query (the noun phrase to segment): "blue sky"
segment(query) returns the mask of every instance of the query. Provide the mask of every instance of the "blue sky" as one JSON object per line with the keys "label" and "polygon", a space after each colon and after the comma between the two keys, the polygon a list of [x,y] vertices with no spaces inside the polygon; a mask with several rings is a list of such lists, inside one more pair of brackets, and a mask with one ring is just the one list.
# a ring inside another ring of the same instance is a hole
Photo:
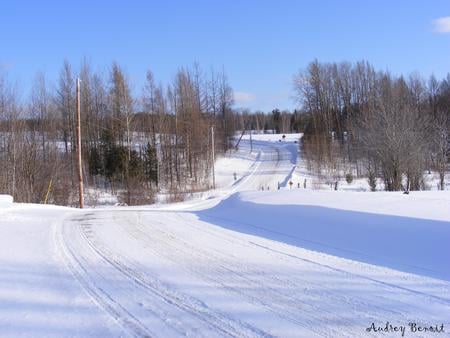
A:
{"label": "blue sky", "polygon": [[292,76],[298,69],[303,68],[316,57],[321,61],[354,61],[365,59],[380,69],[388,69],[395,74],[417,71],[426,76],[433,74],[442,78],[450,69],[450,18],[450,0],[344,1],[233,0],[209,1],[116,1],[112,0],[86,1],[13,1],[3,0],[0,9],[0,67],[26,91],[38,71],[44,72],[49,81],[55,81],[66,57],[76,68],[86,56],[97,70],[106,71],[114,59],[122,65],[133,81],[135,93],[139,93],[147,69],[151,69],[158,80],[168,84],[178,68],[198,62],[204,69],[224,67],[236,95],[236,106],[268,111],[276,107],[292,109],[296,106],[292,98]]}

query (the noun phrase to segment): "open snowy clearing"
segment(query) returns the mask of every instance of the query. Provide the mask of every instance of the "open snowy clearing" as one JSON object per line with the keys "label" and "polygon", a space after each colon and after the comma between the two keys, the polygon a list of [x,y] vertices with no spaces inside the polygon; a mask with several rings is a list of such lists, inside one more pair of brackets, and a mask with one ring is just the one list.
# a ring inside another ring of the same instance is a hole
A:
{"label": "open snowy clearing", "polygon": [[[450,328],[450,206],[449,192],[391,193],[359,193],[289,189],[287,185],[297,162],[297,145],[292,138],[279,143],[279,135],[268,139],[253,138],[253,152],[241,162],[236,158],[223,159],[218,169],[219,188],[201,200],[166,206],[80,210],[58,207],[14,204],[0,209],[0,337],[83,337],[148,336],[164,337],[181,336],[209,337],[224,336],[251,337],[270,336],[293,337],[351,337],[372,336],[365,330],[372,324],[384,326],[387,320],[394,325],[407,325],[412,322],[425,326],[445,325],[446,333]],[[244,156],[250,143],[245,139],[239,156]],[[415,332],[414,337],[424,336]],[[282,189],[276,190],[278,182]]]}

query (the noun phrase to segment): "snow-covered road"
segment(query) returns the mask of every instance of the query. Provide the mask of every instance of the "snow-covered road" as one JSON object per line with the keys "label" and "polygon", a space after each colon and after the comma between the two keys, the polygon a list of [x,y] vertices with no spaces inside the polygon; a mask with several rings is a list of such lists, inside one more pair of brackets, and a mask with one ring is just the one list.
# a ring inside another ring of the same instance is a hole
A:
{"label": "snow-covered road", "polygon": [[74,215],[64,222],[60,239],[61,248],[72,271],[93,299],[122,326],[125,331],[135,336],[224,336],[257,337],[263,336],[300,337],[326,336],[331,337],[352,337],[366,335],[365,329],[373,322],[379,324],[387,320],[396,323],[416,322],[426,324],[441,324],[446,319],[444,315],[450,313],[450,288],[448,283],[386,269],[322,254],[255,236],[234,232],[199,220],[195,213],[185,212],[133,211],[107,212],[101,211]]}
{"label": "snow-covered road", "polygon": [[[278,185],[282,188],[288,187],[288,182],[289,178],[292,173],[296,163],[297,157],[297,151],[298,145],[292,142],[287,142],[279,143],[259,141],[253,141],[253,146],[256,150],[258,154],[255,164],[255,169],[243,183],[239,185],[232,191],[263,190],[274,190],[278,189]],[[248,143],[246,139],[244,145],[248,147]]]}
{"label": "snow-covered road", "polygon": [[[360,195],[304,192],[296,191],[275,191],[278,183],[285,188],[296,162],[297,144],[291,142],[266,142],[256,139],[253,145],[256,159],[236,180],[231,179],[214,193],[214,198],[164,208],[114,208],[82,211],[65,208],[14,207],[4,213],[0,229],[2,244],[0,248],[0,336],[103,337],[119,336],[158,337],[188,336],[199,337],[233,336],[238,337],[359,337],[380,335],[365,330],[373,324],[384,327],[388,321],[395,326],[406,326],[410,323],[429,327],[443,324],[450,332],[450,295],[446,251],[441,248],[437,257],[427,253],[416,270],[401,269],[416,259],[408,253],[398,265],[383,264],[383,246],[366,245],[371,261],[353,255],[354,250],[364,251],[365,245],[354,245],[336,234],[369,224],[362,234],[376,231],[377,213],[400,214],[409,210],[407,206],[424,205],[425,214],[415,207],[414,218],[386,217],[384,227],[396,235],[408,221],[415,225],[408,237],[412,242],[406,249],[411,250],[422,240],[427,250],[434,250],[430,242],[449,244],[450,214],[445,210],[435,214],[431,209],[450,202],[450,195],[409,195],[410,201],[400,194]],[[313,229],[327,230],[331,222],[336,235],[318,239]],[[436,234],[424,234],[421,218],[429,228],[439,230]],[[336,251],[323,250],[315,245],[319,240]],[[356,231],[355,241],[366,239]],[[287,211],[284,220],[276,210]],[[350,211],[344,214],[325,207]],[[308,208],[308,204],[320,205],[324,208]],[[401,252],[390,247],[389,255]],[[236,194],[243,191],[262,190],[266,191]],[[429,336],[416,332],[413,337]],[[397,210],[387,210],[390,204]],[[249,146],[245,139],[243,149]]]}

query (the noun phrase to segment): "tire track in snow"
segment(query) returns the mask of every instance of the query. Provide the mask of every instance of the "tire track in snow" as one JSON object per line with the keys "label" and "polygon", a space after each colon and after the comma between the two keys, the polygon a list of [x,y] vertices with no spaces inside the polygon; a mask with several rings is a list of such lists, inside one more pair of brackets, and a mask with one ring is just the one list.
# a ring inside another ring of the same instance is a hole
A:
{"label": "tire track in snow", "polygon": [[[387,315],[387,314],[402,322],[418,321],[414,314],[418,311],[413,309],[409,311],[415,302],[414,298],[419,296],[410,290],[405,290],[401,291],[401,297],[395,301],[397,305],[402,304],[403,311],[392,311],[384,305],[383,307],[375,305],[380,299],[387,304],[393,300],[388,296],[396,289],[392,289],[391,285],[385,285],[376,280],[367,280],[367,276],[353,275],[346,271],[338,269],[329,270],[329,266],[305,259],[303,263],[311,264],[320,267],[328,276],[331,272],[331,277],[337,273],[338,278],[349,276],[365,286],[368,282],[376,287],[377,293],[376,297],[358,294],[358,297],[352,296],[348,297],[338,294],[334,290],[320,286],[321,290],[330,291],[320,295],[332,300],[331,304],[338,302],[347,304],[346,308],[352,309],[361,316],[359,323],[369,321],[371,322]],[[278,258],[287,259],[292,261],[292,258],[298,259],[298,257],[289,257],[284,253],[255,243],[247,242],[244,245],[249,246],[257,247],[264,250],[269,254],[276,254]],[[197,246],[189,248],[189,243],[185,242],[179,245],[171,249],[179,251],[186,247],[186,251],[180,256],[182,257],[198,250]],[[296,275],[295,280],[297,284],[291,283],[294,288],[298,288],[298,285],[311,284],[311,281],[298,279]],[[262,281],[266,285],[275,280],[272,278],[268,280],[264,276],[258,275],[258,281]],[[437,302],[429,295],[423,294],[419,297],[425,296],[432,307]],[[170,233],[166,233],[165,237],[171,237],[170,243],[177,237]],[[135,236],[138,241],[141,241],[145,234],[140,233]],[[215,261],[211,261],[206,265],[211,266],[221,266]],[[153,232],[155,229],[152,227],[143,230],[147,233]],[[327,310],[319,307],[317,311],[323,314]],[[278,282],[289,284],[289,280],[279,280]],[[223,273],[227,278],[231,273],[227,271]],[[274,295],[272,299],[280,299],[279,295]],[[209,259],[212,255],[211,252],[206,252]],[[238,238],[233,238],[234,244]],[[159,250],[165,252],[172,250]],[[217,270],[213,275],[218,275]],[[237,268],[238,272],[243,268]],[[180,259],[176,261],[180,264]],[[349,328],[352,323],[348,323]],[[198,274],[203,273],[199,270]],[[424,310],[422,307],[419,312]],[[165,236],[161,236],[157,238],[162,238]],[[367,300],[363,299],[367,296]],[[154,243],[155,239],[151,241]]]}
{"label": "tire track in snow", "polygon": [[[286,256],[281,258],[279,254],[283,254],[282,252],[278,252],[269,248],[247,240],[242,239],[216,231],[211,228],[202,227],[199,224],[183,218],[181,213],[174,213],[179,217],[183,219],[183,223],[193,228],[197,231],[203,232],[211,236],[220,238],[221,241],[225,241],[233,245],[239,243],[242,247],[263,249],[268,255],[273,257],[274,251],[277,255],[277,259],[286,260]],[[328,291],[327,296],[338,302],[344,302],[351,306],[364,306],[367,308],[360,311],[365,315],[368,305],[373,309],[378,307],[370,303],[369,301],[365,302],[354,299],[350,302],[342,296],[335,293],[333,289],[328,288],[324,285],[321,285],[321,289]],[[292,280],[285,279],[281,279],[273,275],[272,278],[276,279],[280,282],[287,284],[294,288],[298,287],[298,285],[305,285],[314,286],[308,279],[302,279],[297,276],[295,278],[297,284],[292,282]],[[378,308],[383,313],[389,312],[394,315],[400,315],[398,311],[387,310],[383,308]]]}
{"label": "tire track in snow", "polygon": [[[133,226],[135,223],[124,226],[122,219],[115,224],[122,226],[123,230],[139,242],[143,243],[146,249],[163,258],[168,259],[190,273],[215,284],[224,290],[238,295],[276,315],[280,318],[310,331],[310,335],[329,336],[346,336],[342,331],[332,330],[324,330],[317,327],[316,323],[321,320],[326,320],[325,313],[329,316],[329,320],[336,320],[336,315],[324,308],[318,308],[311,302],[306,302],[292,293],[287,294],[279,291],[270,286],[280,281],[269,280],[264,274],[258,274],[257,279],[251,278],[249,274],[240,273],[238,269],[232,269],[221,261],[210,252],[203,252],[197,247],[191,247],[187,241],[175,246],[174,244],[178,238],[169,233],[160,232],[160,236],[151,237],[155,232],[160,230],[153,227],[147,231],[143,231]],[[212,267],[207,276],[201,269],[194,269],[195,264],[200,262],[205,266]],[[245,291],[229,285],[234,285],[243,282],[246,286]],[[253,290],[263,290],[264,298],[261,293],[254,294]],[[178,256],[170,255],[171,252],[177,252]],[[346,323],[349,327],[355,323]],[[144,237],[149,245],[143,242]],[[188,259],[189,255],[193,258]]]}
{"label": "tire track in snow", "polygon": [[[413,294],[422,296],[446,305],[450,305],[450,299],[441,297],[431,294],[425,292],[419,291],[409,288],[404,287],[387,282],[365,276],[347,271],[335,268],[329,265],[323,264],[287,254],[279,251],[270,249],[270,248],[253,243],[253,244],[271,251],[282,254],[289,257],[299,259],[328,269],[333,271],[342,273],[350,276],[367,280],[390,288],[399,290]],[[296,238],[305,241],[309,241],[306,239],[299,238],[292,236],[290,236],[278,231],[267,229],[263,227],[259,227],[253,224],[245,223],[241,223],[234,220],[221,217],[215,216],[209,214],[205,217],[208,219],[216,219],[222,221],[226,221],[234,224],[238,224],[248,226],[279,235]],[[331,247],[343,251],[347,251],[341,248]],[[313,242],[313,243],[323,245],[327,245],[322,243],[317,242]],[[322,254],[325,256],[330,256],[332,255]]]}
{"label": "tire track in snow", "polygon": [[[94,251],[106,262],[112,266],[119,272],[128,278],[135,286],[153,294],[158,297],[162,301],[174,308],[186,312],[191,316],[213,328],[216,334],[219,333],[224,336],[255,337],[271,337],[268,334],[243,322],[237,322],[235,319],[208,308],[204,303],[192,297],[171,290],[167,288],[160,282],[140,272],[132,265],[135,265],[118,254],[111,252],[94,237],[94,233],[91,224],[82,223],[79,228],[90,247]],[[196,331],[193,335],[200,335]]]}
{"label": "tire track in snow", "polygon": [[[73,243],[76,238],[71,237],[70,244],[65,237],[65,222],[63,222],[59,230],[57,230],[55,241],[59,252],[64,262],[75,278],[86,292],[98,306],[102,309],[111,317],[128,333],[132,336],[139,337],[152,337],[153,335],[149,329],[138,319],[113,298],[110,294],[96,284],[92,277],[92,272],[89,272],[87,268],[88,263],[81,258],[80,253],[76,253],[73,247]],[[85,218],[74,218],[74,220],[83,221]]]}
{"label": "tire track in snow", "polygon": [[[430,307],[437,304],[443,305],[450,311],[450,303],[448,299],[391,283],[358,273],[351,272],[346,269],[331,266],[333,262],[327,264],[289,253],[284,252],[284,248],[290,247],[282,243],[277,243],[277,247],[269,247],[270,241],[262,239],[262,244],[251,241],[244,240],[230,235],[212,227],[203,227],[199,224],[183,218],[186,224],[194,228],[198,231],[209,233],[213,236],[220,237],[222,241],[226,241],[234,245],[239,242],[243,246],[248,247],[252,246],[266,251],[269,255],[275,253],[280,260],[297,260],[324,270],[323,273],[331,278],[335,275],[339,276],[344,280],[350,278],[361,283],[377,287],[377,301],[381,301],[388,305],[392,300],[391,296],[393,292],[397,294],[395,303],[403,309],[402,311],[395,311],[390,309],[385,306],[377,306],[371,296],[366,294],[358,295],[357,300],[353,295],[349,300],[345,297],[336,294],[335,290],[327,288],[323,284],[320,287],[329,291],[332,298],[338,301],[344,299],[344,303],[348,303],[348,307],[358,311],[363,315],[369,310],[372,315],[369,319],[373,320],[389,314],[400,321],[405,323],[419,321],[415,314],[425,309],[414,309],[415,298],[419,297],[429,303]],[[379,271],[380,267],[366,265],[363,269],[371,273],[374,269]],[[297,281],[301,285],[308,284],[308,280],[299,278],[297,274],[293,280]],[[327,260],[334,258],[328,255],[317,253]],[[437,321],[442,320],[440,316],[436,316],[432,319]],[[441,292],[447,292],[448,288],[443,288]],[[290,280],[284,280],[284,283],[290,283]],[[180,217],[185,213],[177,213]],[[405,274],[402,278],[409,278]],[[351,262],[355,264],[360,264],[357,262]]]}

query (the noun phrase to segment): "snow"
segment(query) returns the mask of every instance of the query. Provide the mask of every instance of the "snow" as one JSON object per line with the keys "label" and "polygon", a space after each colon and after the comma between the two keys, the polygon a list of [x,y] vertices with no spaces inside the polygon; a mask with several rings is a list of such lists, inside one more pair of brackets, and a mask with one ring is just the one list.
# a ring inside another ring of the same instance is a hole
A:
{"label": "snow", "polygon": [[365,262],[450,281],[450,265],[445,263],[450,259],[449,243],[450,239],[450,191],[438,192],[417,192],[406,195],[399,193],[359,193],[318,191],[296,189],[291,191],[273,192],[264,194],[252,192],[235,194],[214,208],[203,211],[201,215],[207,220],[211,220],[229,229],[272,239],[300,247],[358,261]]}
{"label": "snow", "polygon": [[250,153],[249,148],[245,144],[243,148],[242,145],[237,151],[233,150],[230,151],[226,154],[218,159],[215,164],[215,170],[216,188],[229,188],[238,183],[252,172],[255,165],[255,162],[260,154],[259,152]]}
{"label": "snow", "polygon": [[387,321],[395,325],[406,325],[411,322],[424,326],[444,325],[447,335],[450,325],[450,269],[448,265],[450,241],[450,195],[448,191],[413,192],[409,194],[376,192],[317,191],[287,186],[298,166],[298,134],[280,141],[280,135],[252,135],[253,150],[246,135],[238,150],[219,160],[216,165],[217,189],[204,194],[200,199],[163,206],[124,207],[77,210],[63,207],[13,204],[1,209],[0,230],[0,337],[107,337],[140,336],[173,337],[184,336],[207,337],[228,336],[251,337],[271,336],[294,337],[339,337],[372,336],[365,330],[372,325],[385,326]]}
{"label": "snow", "polygon": [[2,214],[0,221],[0,337],[62,337],[66,336],[79,337],[118,336],[121,331],[115,329],[111,319],[92,302],[75,279],[61,259],[54,238],[55,228],[60,225],[61,220],[73,211],[67,208],[48,206],[24,205],[19,204],[12,207]]}
{"label": "snow", "polygon": [[0,193],[0,208],[5,208],[10,207],[13,203],[13,197],[9,195],[1,195]]}

